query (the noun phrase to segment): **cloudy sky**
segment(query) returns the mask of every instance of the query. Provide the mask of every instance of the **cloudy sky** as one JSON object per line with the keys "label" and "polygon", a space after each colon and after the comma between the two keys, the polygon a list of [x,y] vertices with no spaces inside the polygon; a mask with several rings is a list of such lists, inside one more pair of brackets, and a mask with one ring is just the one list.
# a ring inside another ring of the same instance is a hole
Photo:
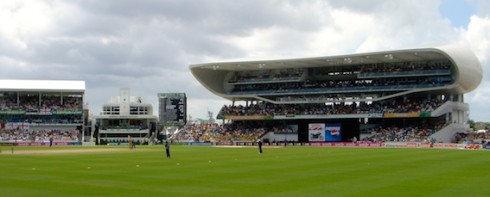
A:
{"label": "cloudy sky", "polygon": [[435,46],[458,42],[467,42],[481,62],[484,72],[484,78],[478,89],[466,95],[465,99],[470,105],[470,119],[478,121],[490,121],[490,2],[485,0],[399,0],[395,1],[377,0],[310,0],[306,1],[288,0],[149,0],[73,0],[67,1],[55,0],[0,1],[0,79],[73,80],[86,80],[86,101],[89,105],[92,114],[98,114],[110,97],[119,95],[120,88],[129,87],[133,96],[140,97],[157,107],[157,93],[172,92],[185,92],[188,98],[188,113],[194,118],[206,118],[208,110],[216,115],[222,105],[231,103],[208,92],[190,73],[188,65],[235,59],[266,59],[326,56],[405,48]]}

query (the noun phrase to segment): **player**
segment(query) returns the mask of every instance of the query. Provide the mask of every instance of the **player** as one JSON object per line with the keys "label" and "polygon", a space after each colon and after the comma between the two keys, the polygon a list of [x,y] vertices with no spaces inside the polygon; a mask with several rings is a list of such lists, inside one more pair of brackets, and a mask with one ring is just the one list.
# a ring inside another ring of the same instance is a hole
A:
{"label": "player", "polygon": [[167,158],[170,158],[170,145],[168,141],[165,141],[165,145],[166,155]]}
{"label": "player", "polygon": [[258,142],[259,154],[262,154],[263,150],[262,152],[262,142],[259,138]]}
{"label": "player", "polygon": [[128,141],[129,149],[133,149],[133,143],[132,139],[130,135],[128,135]]}

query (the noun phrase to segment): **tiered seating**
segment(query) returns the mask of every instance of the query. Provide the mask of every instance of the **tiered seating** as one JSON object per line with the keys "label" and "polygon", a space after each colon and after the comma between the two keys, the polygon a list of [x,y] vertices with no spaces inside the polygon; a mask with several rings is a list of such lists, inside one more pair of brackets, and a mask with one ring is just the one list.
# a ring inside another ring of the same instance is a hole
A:
{"label": "tiered seating", "polygon": [[4,93],[4,95],[0,100],[0,111],[2,116],[1,118],[4,123],[15,123],[38,124],[80,124],[83,122],[82,111],[82,97],[78,96],[65,96],[62,98],[58,96],[41,96],[41,100],[38,94],[34,94],[20,93],[17,100],[17,94],[9,93]]}
{"label": "tiered seating", "polygon": [[12,94],[5,94],[5,96],[0,99],[0,111],[19,110],[24,111],[30,113],[43,113],[58,111],[82,111],[82,97],[76,96],[66,96],[62,98],[58,96],[41,96],[41,104],[39,101],[39,96],[37,95],[23,94],[19,95],[19,103],[17,103],[17,99],[16,95]]}
{"label": "tiered seating", "polygon": [[370,103],[363,102],[359,104],[355,103],[347,104],[334,104],[328,105],[323,103],[299,104],[290,104],[276,105],[267,103],[259,104],[255,104],[247,106],[238,105],[236,106],[223,106],[218,115],[225,116],[229,115],[238,116],[263,115],[286,115],[290,114],[299,115],[321,115],[344,114],[354,114],[377,113],[398,113],[421,112],[430,112],[436,109],[443,104],[444,100],[434,99],[424,99],[416,98],[414,99],[408,99],[404,101],[395,99]]}
{"label": "tiered seating", "polygon": [[53,141],[61,142],[65,142],[78,141],[79,139],[79,130],[44,130],[32,131],[22,130],[14,129],[16,130],[0,129],[0,141],[7,141],[14,142],[12,141],[21,142],[46,142],[53,138]]}
{"label": "tiered seating", "polygon": [[453,82],[451,75],[451,63],[447,61],[431,61],[427,62],[410,62],[367,64],[354,66],[347,68],[323,67],[309,69],[311,70],[301,69],[267,70],[255,71],[237,71],[228,83],[233,85],[230,94],[251,94],[300,93],[320,91],[339,92],[373,91],[394,90],[406,90],[416,88],[422,88],[435,87],[447,85]]}
{"label": "tiered seating", "polygon": [[242,124],[234,123],[230,124],[221,125],[217,124],[193,124],[185,125],[182,131],[177,134],[176,136],[172,136],[171,139],[177,141],[189,141],[208,142],[231,141],[253,141],[259,138],[263,134],[266,132],[265,128],[259,127],[253,127]]}

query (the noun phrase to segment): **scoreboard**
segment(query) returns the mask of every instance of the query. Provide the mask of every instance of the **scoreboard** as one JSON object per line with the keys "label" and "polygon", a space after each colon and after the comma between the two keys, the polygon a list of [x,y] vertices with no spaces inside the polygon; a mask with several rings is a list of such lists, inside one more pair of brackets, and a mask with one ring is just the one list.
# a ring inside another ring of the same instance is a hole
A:
{"label": "scoreboard", "polygon": [[158,93],[159,111],[159,120],[161,124],[166,125],[184,125],[186,122],[186,97],[185,93]]}

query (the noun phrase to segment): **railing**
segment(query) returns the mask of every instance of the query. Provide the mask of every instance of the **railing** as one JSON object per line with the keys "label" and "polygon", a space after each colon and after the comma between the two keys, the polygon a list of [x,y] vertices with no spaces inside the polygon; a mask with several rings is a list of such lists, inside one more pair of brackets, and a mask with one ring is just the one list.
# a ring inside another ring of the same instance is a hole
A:
{"label": "railing", "polygon": [[243,79],[231,82],[228,83],[232,85],[245,84],[252,84],[268,82],[278,83],[283,82],[298,82],[302,80],[302,78],[300,77],[266,77],[268,78],[264,78],[258,79],[259,78],[249,79]]}
{"label": "railing", "polygon": [[229,95],[294,95],[299,94],[297,95],[308,94],[317,94],[321,92],[336,93],[345,93],[363,91],[363,92],[384,91],[401,91],[422,88],[441,87],[449,84],[445,83],[438,84],[422,84],[404,85],[382,86],[364,86],[350,87],[318,88],[301,88],[293,89],[271,90],[251,90],[233,91],[229,92]]}
{"label": "railing", "polygon": [[376,77],[377,78],[398,77],[404,77],[425,76],[444,75],[448,75],[451,73],[450,70],[417,70],[413,71],[409,71],[391,72],[362,72],[358,74],[358,78],[372,78]]}

